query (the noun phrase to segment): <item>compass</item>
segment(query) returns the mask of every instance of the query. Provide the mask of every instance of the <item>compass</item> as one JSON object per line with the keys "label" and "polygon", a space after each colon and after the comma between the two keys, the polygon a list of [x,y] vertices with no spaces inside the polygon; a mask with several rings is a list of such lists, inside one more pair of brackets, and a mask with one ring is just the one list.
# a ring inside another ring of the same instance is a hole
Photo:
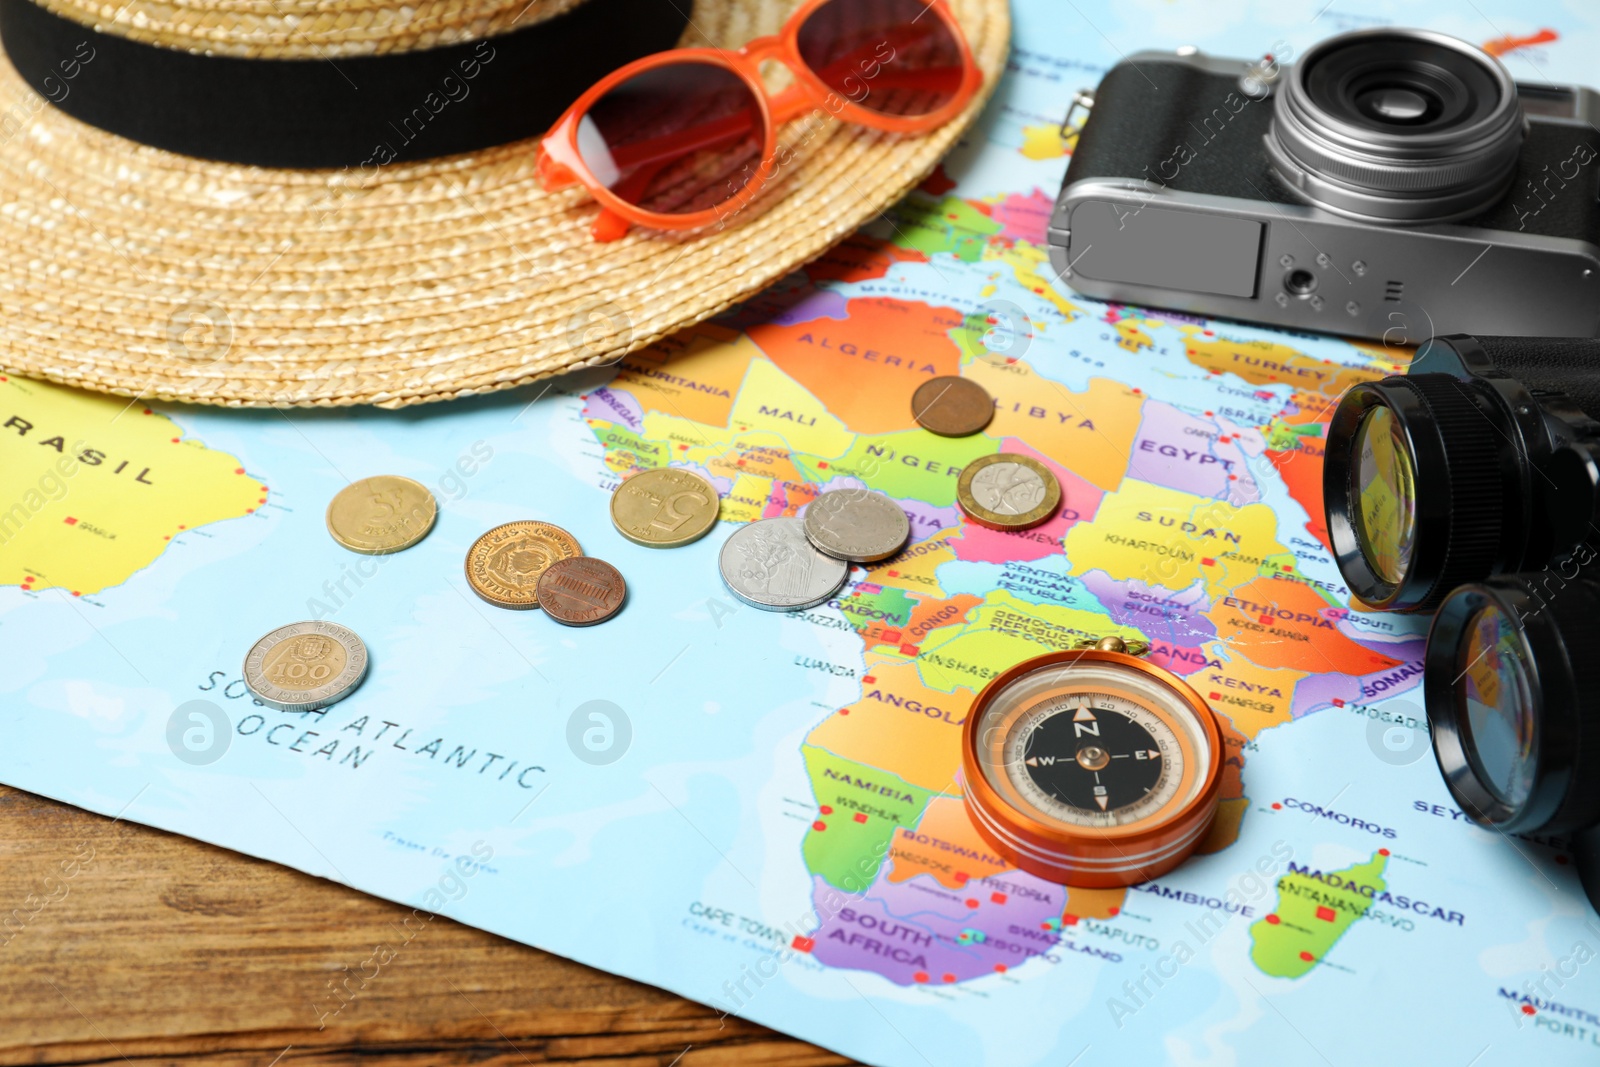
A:
{"label": "compass", "polygon": [[1214,712],[1182,679],[1133,655],[1119,638],[1106,638],[1087,648],[1049,654],[1026,661],[995,677],[978,696],[965,727],[962,752],[966,805],[983,838],[1017,867],[1053,882],[1084,887],[1127,886],[1159,877],[1187,858],[1208,831],[1217,807],[1221,773],[1221,734]]}

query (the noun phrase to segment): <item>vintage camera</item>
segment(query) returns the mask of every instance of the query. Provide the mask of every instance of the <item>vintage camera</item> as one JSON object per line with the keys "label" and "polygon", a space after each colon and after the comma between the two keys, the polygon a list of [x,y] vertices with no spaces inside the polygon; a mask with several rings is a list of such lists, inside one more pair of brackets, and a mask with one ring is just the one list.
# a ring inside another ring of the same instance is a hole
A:
{"label": "vintage camera", "polygon": [[1211,57],[1193,51],[1139,53],[1114,66],[1085,105],[1090,107],[1050,222],[1051,262],[1066,284],[1090,297],[1401,343],[1452,333],[1577,337],[1600,335],[1600,132],[1600,95],[1586,88],[1514,82],[1498,61],[1470,44],[1432,31],[1380,28],[1346,33],[1320,41],[1290,66]]}
{"label": "vintage camera", "polygon": [[1428,610],[1459,585],[1513,572],[1543,569],[1556,563],[1593,570],[1600,543],[1600,420],[1600,339],[1456,336],[1428,340],[1419,350],[1407,374],[1355,385],[1343,395],[1331,418],[1325,446],[1323,496],[1330,543],[1346,585],[1365,607],[1392,610]]}

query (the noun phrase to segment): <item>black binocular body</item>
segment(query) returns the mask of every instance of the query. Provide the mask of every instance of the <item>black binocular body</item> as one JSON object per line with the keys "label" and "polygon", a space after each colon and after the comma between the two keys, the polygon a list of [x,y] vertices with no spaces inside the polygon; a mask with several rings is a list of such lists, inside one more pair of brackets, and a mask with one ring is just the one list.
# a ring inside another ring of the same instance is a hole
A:
{"label": "black binocular body", "polygon": [[1407,374],[1355,386],[1342,397],[1329,425],[1324,472],[1324,496],[1330,542],[1342,575],[1360,608],[1400,611],[1435,610],[1424,657],[1424,693],[1436,758],[1449,790],[1465,814],[1480,826],[1507,833],[1566,836],[1591,903],[1600,911],[1600,366],[1600,339],[1482,338],[1459,335],[1432,340],[1420,348]]}

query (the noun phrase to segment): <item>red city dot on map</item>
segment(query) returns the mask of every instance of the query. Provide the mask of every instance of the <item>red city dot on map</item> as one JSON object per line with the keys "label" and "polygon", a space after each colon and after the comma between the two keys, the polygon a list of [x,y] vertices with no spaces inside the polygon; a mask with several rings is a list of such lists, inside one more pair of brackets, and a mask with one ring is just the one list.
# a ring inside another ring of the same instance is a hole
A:
{"label": "red city dot on map", "polygon": [[742,466],[746,465],[746,460],[740,458],[737,462],[737,466]]}
{"label": "red city dot on map", "polygon": [[684,451],[688,450],[688,445],[679,443],[678,448],[680,451]]}
{"label": "red city dot on map", "polygon": [[1315,958],[1309,951],[1301,951],[1299,954],[1300,959],[1307,962],[1313,962]]}
{"label": "red city dot on map", "polygon": [[246,471],[242,468],[236,468],[234,473],[237,475],[243,475]]}
{"label": "red city dot on map", "polygon": [[181,439],[177,438],[174,438],[170,439],[171,443],[179,443]]}
{"label": "red city dot on map", "polygon": [[820,813],[824,815],[832,814],[834,809],[831,805],[820,805]]}
{"label": "red city dot on map", "polygon": [[848,716],[851,710],[847,708],[842,708],[839,712],[840,715]]}
{"label": "red city dot on map", "polygon": [[1336,914],[1333,909],[1325,906],[1318,906],[1316,910],[1316,918],[1326,922],[1333,922],[1336,918]]}
{"label": "red city dot on map", "polygon": [[869,675],[863,677],[863,682],[866,684],[873,684],[876,680],[875,676]]}
{"label": "red city dot on map", "polygon": [[796,935],[792,941],[792,947],[799,951],[809,953],[814,947],[814,939]]}
{"label": "red city dot on map", "polygon": [[1206,329],[1202,331],[1203,335],[1207,337],[1211,337],[1215,336],[1214,330]]}
{"label": "red city dot on map", "polygon": [[1135,387],[1131,390],[1134,395],[1142,395],[1142,391],[1139,387]]}
{"label": "red city dot on map", "polygon": [[975,909],[979,907],[979,901],[975,898],[967,898],[965,901],[965,906],[969,909]]}
{"label": "red city dot on map", "polygon": [[164,540],[166,540],[170,541],[171,539],[170,535],[164,535]]}
{"label": "red city dot on map", "polygon": [[1004,905],[1008,898],[1006,893],[1000,892],[992,892],[990,898],[992,903],[999,905]]}
{"label": "red city dot on map", "polygon": [[[958,884],[963,884],[968,881],[970,876],[964,872],[959,871],[955,873],[954,877]],[[910,830],[907,830],[907,836],[914,836]]]}
{"label": "red city dot on map", "polygon": [[1260,616],[1258,621],[1263,625],[1269,627],[1273,625],[1273,619],[1271,616],[1263,615]]}
{"label": "red city dot on map", "polygon": [[1229,480],[1238,481],[1238,476],[1233,474],[1229,474],[1228,477]]}
{"label": "red city dot on map", "polygon": [[1215,559],[1211,558],[1201,558],[1202,565],[1210,567],[1216,565]]}
{"label": "red city dot on map", "polygon": [[1273,802],[1271,806],[1273,810],[1281,810],[1283,805],[1279,802]]}
{"label": "red city dot on map", "polygon": [[253,513],[255,509],[253,508],[247,508],[245,513]]}
{"label": "red city dot on map", "polygon": [[75,590],[71,592],[72,597],[77,597],[81,596],[81,592]]}
{"label": "red city dot on map", "polygon": [[899,576],[898,571],[894,570],[889,570],[887,573],[888,577],[894,578]]}
{"label": "red city dot on map", "polygon": [[882,631],[881,637],[884,641],[891,642],[899,642],[903,633],[898,629],[886,629]]}
{"label": "red city dot on map", "polygon": [[69,516],[64,519],[64,523],[70,525],[75,525],[78,520],[74,517]]}
{"label": "red city dot on map", "polygon": [[865,824],[868,820],[868,816],[864,813],[859,812],[854,814],[853,818],[856,823]]}
{"label": "red city dot on map", "polygon": [[184,530],[187,529],[185,525],[180,524],[177,528],[180,530]]}
{"label": "red city dot on map", "polygon": [[144,415],[150,415],[153,413],[151,409],[146,408],[142,410]]}
{"label": "red city dot on map", "polygon": [[1218,692],[1210,692],[1208,699],[1213,701],[1217,701],[1221,699],[1221,694]]}
{"label": "red city dot on map", "polygon": [[902,644],[899,651],[904,655],[911,657],[917,656],[919,651],[917,646],[909,644]]}
{"label": "red city dot on map", "polygon": [[818,832],[825,831],[827,827],[825,822],[818,820],[813,822],[812,826],[813,830]]}
{"label": "red city dot on map", "polygon": [[1332,702],[1335,707],[1345,707],[1345,701],[1341,698],[1334,698]]}
{"label": "red city dot on map", "polygon": [[919,983],[926,983],[928,980],[928,974],[925,972],[919,971],[914,973],[913,977],[913,981]]}
{"label": "red city dot on map", "polygon": [[258,503],[263,504],[267,502],[266,498],[264,497],[263,497],[258,500]]}
{"label": "red city dot on map", "polygon": [[1277,914],[1273,913],[1267,915],[1265,920],[1268,924],[1275,925],[1280,924],[1281,920]]}
{"label": "red city dot on map", "polygon": [[946,973],[942,976],[944,983],[954,983],[956,980],[956,976],[950,973]]}
{"label": "red city dot on map", "polygon": [[1529,1016],[1533,1016],[1537,1013],[1537,1009],[1532,1004],[1523,1004],[1521,1008],[1522,1013]]}
{"label": "red city dot on map", "polygon": [[1113,917],[1117,916],[1120,912],[1120,908],[1116,906],[1113,906],[1108,909],[1108,915]]}
{"label": "red city dot on map", "polygon": [[1390,852],[1387,848],[1379,848],[1379,854],[1386,857],[1392,854]]}
{"label": "red city dot on map", "polygon": [[1007,969],[1006,965],[1002,963],[998,963],[994,965],[994,970],[998,973],[1005,973]]}
{"label": "red city dot on map", "polygon": [[824,461],[819,461],[817,465],[819,469],[829,469],[829,464]]}
{"label": "red city dot on map", "polygon": [[1207,417],[1213,417],[1214,412],[1208,410],[1203,413]]}
{"label": "red city dot on map", "polygon": [[1075,925],[1079,920],[1078,916],[1071,914],[1064,914],[1061,921],[1066,925]]}

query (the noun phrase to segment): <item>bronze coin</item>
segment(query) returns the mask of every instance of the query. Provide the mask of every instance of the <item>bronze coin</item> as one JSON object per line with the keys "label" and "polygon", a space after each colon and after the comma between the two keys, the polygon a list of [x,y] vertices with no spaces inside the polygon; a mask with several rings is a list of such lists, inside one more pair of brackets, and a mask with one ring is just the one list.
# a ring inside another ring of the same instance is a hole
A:
{"label": "bronze coin", "polygon": [[468,551],[465,564],[466,577],[474,592],[489,603],[506,608],[527,610],[541,607],[537,592],[539,578],[554,562],[582,555],[580,545],[568,532],[552,524],[536,521],[518,521],[496,527],[483,534]]}
{"label": "bronze coin", "polygon": [[940,376],[927,381],[916,390],[912,399],[912,414],[918,424],[930,432],[947,437],[962,437],[976,434],[988,426],[994,414],[994,401],[984,388],[971,380],[957,376]]}
{"label": "bronze coin", "polygon": [[596,558],[580,556],[556,561],[545,570],[538,582],[538,599],[546,614],[555,621],[572,626],[589,626],[605,621],[620,611],[626,596],[626,583],[620,572],[610,564]]}

